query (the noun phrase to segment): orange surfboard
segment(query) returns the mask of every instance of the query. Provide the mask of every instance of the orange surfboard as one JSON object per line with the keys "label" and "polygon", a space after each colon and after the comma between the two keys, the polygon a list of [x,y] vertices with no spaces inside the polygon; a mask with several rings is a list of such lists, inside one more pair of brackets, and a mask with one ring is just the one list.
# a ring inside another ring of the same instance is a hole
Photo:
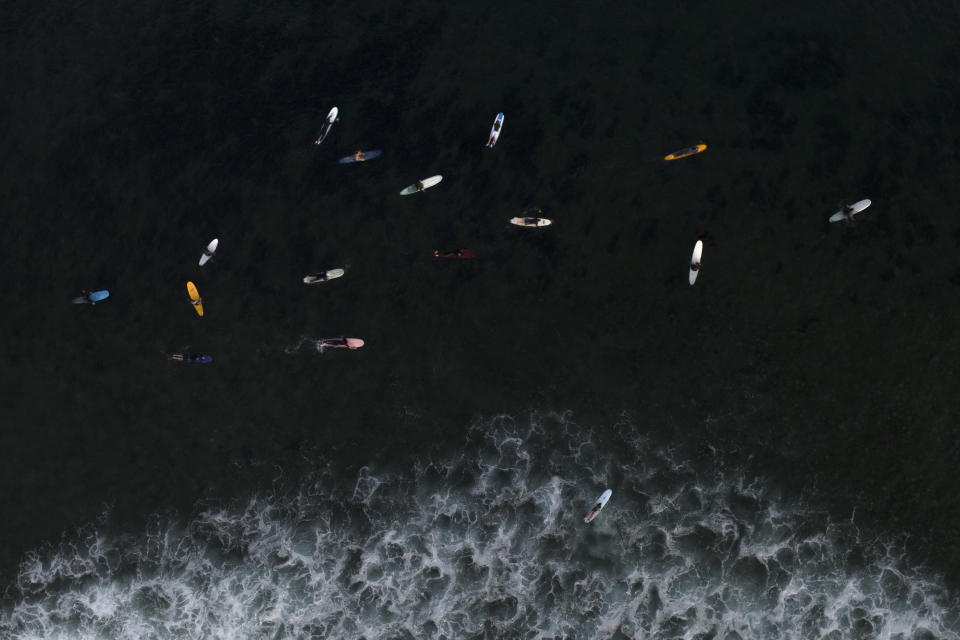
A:
{"label": "orange surfboard", "polygon": [[677,151],[664,156],[664,161],[671,161],[687,157],[698,154],[706,150],[707,146],[706,144],[701,143]]}
{"label": "orange surfboard", "polygon": [[202,300],[194,283],[188,280],[187,284],[187,288],[190,299],[199,316],[203,317],[204,313],[202,304]]}

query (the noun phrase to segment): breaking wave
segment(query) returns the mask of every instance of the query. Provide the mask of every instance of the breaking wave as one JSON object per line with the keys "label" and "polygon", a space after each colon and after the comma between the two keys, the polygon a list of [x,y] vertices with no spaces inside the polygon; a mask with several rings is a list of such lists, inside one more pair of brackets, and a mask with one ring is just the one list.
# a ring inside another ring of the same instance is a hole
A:
{"label": "breaking wave", "polygon": [[[692,638],[957,638],[959,608],[937,576],[907,565],[901,543],[863,538],[855,526],[779,496],[762,482],[726,468],[718,457],[704,470],[648,442],[629,424],[598,432],[577,426],[565,415],[536,415],[524,421],[501,417],[473,424],[461,453],[440,460],[423,459],[407,474],[364,469],[346,483],[322,470],[296,494],[266,493],[234,505],[202,509],[187,523],[156,518],[141,536],[115,536],[90,525],[64,544],[28,555],[0,613],[0,636],[7,638]],[[590,526],[582,522],[592,500],[609,486],[614,494],[608,506]]]}

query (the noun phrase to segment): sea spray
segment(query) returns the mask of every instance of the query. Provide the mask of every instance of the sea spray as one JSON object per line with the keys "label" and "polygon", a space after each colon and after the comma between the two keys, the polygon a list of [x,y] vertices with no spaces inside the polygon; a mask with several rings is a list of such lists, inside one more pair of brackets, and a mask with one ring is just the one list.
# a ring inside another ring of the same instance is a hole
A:
{"label": "sea spray", "polygon": [[[117,536],[90,525],[59,545],[27,555],[6,597],[0,624],[3,638],[459,638],[463,637],[570,638],[650,637],[719,638],[957,638],[959,608],[935,573],[906,565],[903,546],[894,540],[863,536],[850,521],[833,521],[812,506],[782,499],[760,478],[749,478],[721,461],[702,469],[646,441],[632,424],[597,431],[573,423],[567,414],[536,414],[521,421],[502,416],[473,424],[459,453],[419,461],[411,472],[402,475],[364,467],[352,479],[334,478],[329,470],[319,471],[294,494],[262,493],[229,505],[202,508],[186,523],[156,517],[141,536]],[[581,522],[592,501],[607,485],[615,490],[613,500],[591,525]]]}

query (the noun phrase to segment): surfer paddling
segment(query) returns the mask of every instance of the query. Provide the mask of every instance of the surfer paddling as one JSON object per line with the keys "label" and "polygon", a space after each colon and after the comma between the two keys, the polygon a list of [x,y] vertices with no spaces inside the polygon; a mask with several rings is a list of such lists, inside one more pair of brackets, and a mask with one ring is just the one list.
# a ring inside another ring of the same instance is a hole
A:
{"label": "surfer paddling", "polygon": [[364,341],[362,339],[342,337],[338,338],[323,339],[320,343],[321,348],[345,348],[353,350],[358,349],[364,345]]}
{"label": "surfer paddling", "polygon": [[338,114],[339,114],[338,108],[335,105],[330,111],[323,124],[318,138],[313,142],[317,145],[320,145],[325,139],[329,133],[334,123],[339,120]]}
{"label": "surfer paddling", "polygon": [[594,519],[601,510],[603,505],[598,501],[592,508],[586,517],[590,520]]}
{"label": "surfer paddling", "polygon": [[488,140],[485,146],[488,148],[493,148],[497,142],[501,129],[504,118],[504,114],[502,112],[497,114],[494,122],[491,128]]}

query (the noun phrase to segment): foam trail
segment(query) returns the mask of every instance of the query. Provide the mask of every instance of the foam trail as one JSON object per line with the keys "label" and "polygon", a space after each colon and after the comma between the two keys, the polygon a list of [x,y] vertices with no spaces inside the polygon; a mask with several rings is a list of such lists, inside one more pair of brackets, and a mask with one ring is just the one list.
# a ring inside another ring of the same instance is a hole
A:
{"label": "foam trail", "polygon": [[[205,509],[185,523],[155,519],[141,536],[121,538],[88,526],[67,542],[28,555],[0,610],[0,638],[556,638],[885,638],[889,639],[958,638],[960,608],[934,573],[907,565],[902,544],[865,540],[849,522],[833,522],[807,505],[784,502],[757,480],[721,468],[699,469],[644,441],[629,424],[603,436],[573,424],[566,415],[539,415],[520,423],[505,417],[475,423],[461,452],[443,460],[424,460],[408,475],[393,475],[366,468],[345,485],[323,470],[295,495],[261,494],[237,504]],[[581,523],[592,499],[609,485],[614,497],[591,526]]]}
{"label": "foam trail", "polygon": [[294,355],[300,351],[305,345],[310,345],[318,353],[323,353],[325,349],[322,344],[323,339],[316,339],[302,336],[297,343],[291,344],[284,347],[284,352],[288,355]]}

